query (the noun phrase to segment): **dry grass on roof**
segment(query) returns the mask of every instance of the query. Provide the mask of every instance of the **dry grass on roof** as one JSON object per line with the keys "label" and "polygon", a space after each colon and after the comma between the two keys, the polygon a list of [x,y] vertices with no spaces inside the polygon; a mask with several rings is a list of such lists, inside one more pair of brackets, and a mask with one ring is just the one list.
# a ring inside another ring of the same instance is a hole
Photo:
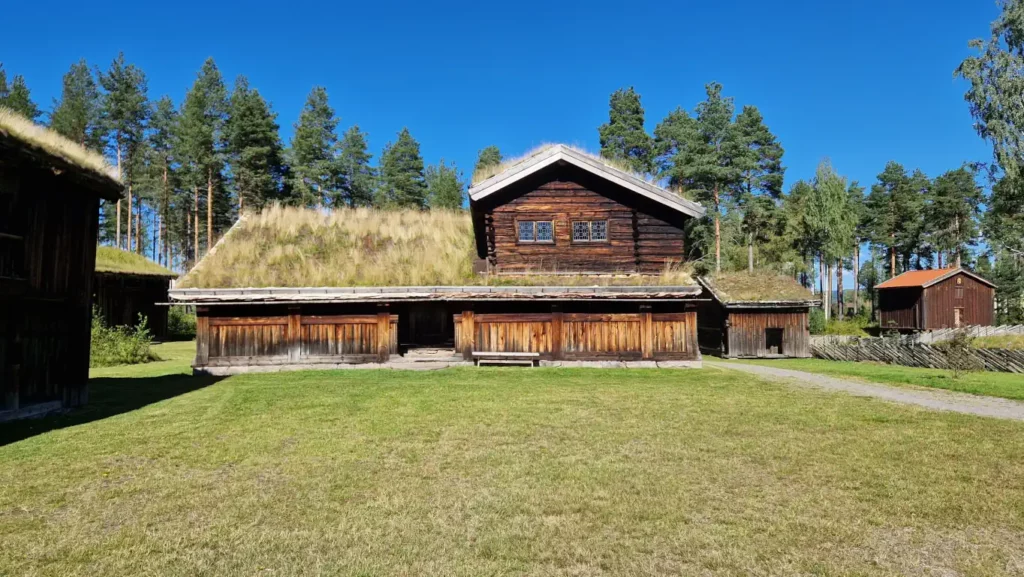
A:
{"label": "dry grass on roof", "polygon": [[[559,144],[551,143],[544,143],[519,156],[503,160],[500,164],[488,166],[474,172],[471,182],[475,185],[537,155],[542,153]],[[606,158],[573,145],[562,145],[605,165],[630,175],[646,182],[653,182],[649,176],[634,172],[626,161]]]}
{"label": "dry grass on roof", "polygon": [[175,288],[225,288],[496,285],[519,286],[689,286],[694,283],[689,267],[669,266],[659,275],[612,274],[599,276],[544,273],[490,276],[472,273],[476,255],[472,224],[468,213],[460,211],[384,211],[364,208],[325,212],[310,209],[271,207],[258,214],[251,214],[237,224],[200,264],[180,280]]}
{"label": "dry grass on roof", "polygon": [[177,276],[175,273],[141,255],[107,246],[97,246],[95,271],[99,272],[133,274],[138,275],[173,277]]}
{"label": "dry grass on roof", "polygon": [[286,207],[271,207],[258,214],[249,215],[232,229],[215,250],[181,280],[178,288],[392,286],[461,284],[472,278],[474,241],[469,213],[448,211],[384,211],[362,208],[330,212]]}
{"label": "dry grass on roof", "polygon": [[756,271],[752,274],[745,271],[740,272],[722,272],[702,278],[713,287],[716,294],[727,302],[748,302],[757,301],[761,302],[784,301],[809,301],[815,298],[810,291],[799,284],[796,280],[789,276],[771,271]]}
{"label": "dry grass on roof", "polygon": [[59,158],[72,165],[91,172],[115,182],[119,182],[116,169],[110,165],[103,156],[80,145],[51,130],[41,126],[6,108],[0,107],[0,135],[6,135],[30,147],[38,149],[48,154]]}

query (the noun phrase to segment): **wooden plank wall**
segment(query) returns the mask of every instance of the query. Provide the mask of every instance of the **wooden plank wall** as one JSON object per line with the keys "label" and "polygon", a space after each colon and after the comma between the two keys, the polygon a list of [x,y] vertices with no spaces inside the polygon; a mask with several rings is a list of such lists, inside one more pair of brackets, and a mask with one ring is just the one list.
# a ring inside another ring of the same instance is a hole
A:
{"label": "wooden plank wall", "polygon": [[[965,274],[958,274],[930,287],[926,288],[923,296],[925,320],[924,329],[956,328],[954,308],[962,308],[961,326],[972,325],[991,326],[994,321],[994,289]],[[962,288],[961,297],[957,298],[957,286]],[[956,284],[959,278],[960,284]]]}
{"label": "wooden plank wall", "polygon": [[[667,262],[680,263],[684,256],[683,229],[634,206],[630,206],[592,189],[598,183],[588,184],[582,183],[570,173],[555,173],[548,179],[528,191],[490,209],[484,220],[486,224],[487,257],[498,272],[551,271],[574,272],[638,272],[656,273],[665,269]],[[554,243],[519,243],[517,220],[552,221],[554,228]],[[606,220],[608,224],[608,240],[604,242],[573,242],[571,226],[574,220]]]}
{"label": "wooden plank wall", "polygon": [[455,335],[455,349],[469,357],[473,351],[498,352],[537,352],[542,359],[591,360],[636,360],[640,359],[671,360],[693,360],[697,358],[696,326],[696,313],[692,311],[676,313],[658,313],[642,312],[638,314],[620,313],[609,314],[560,312],[527,314],[500,313],[494,314],[477,314],[468,311],[454,315]]}
{"label": "wooden plank wall", "polygon": [[155,304],[168,302],[169,279],[163,277],[108,273],[95,273],[93,281],[93,304],[100,309],[108,326],[136,326],[140,314],[145,315],[150,332],[157,338],[164,338],[167,334],[167,320],[169,307]]}
{"label": "wooden plank wall", "polygon": [[386,313],[341,315],[304,315],[297,309],[287,315],[265,316],[211,316],[210,307],[200,307],[197,325],[197,355],[194,366],[239,366],[261,364],[312,364],[326,362],[361,362],[386,361],[389,356],[398,352],[398,316]]}
{"label": "wooden plank wall", "polygon": [[86,403],[90,345],[91,293],[98,225],[99,199],[87,191],[78,189],[51,171],[32,170],[28,167],[5,165],[5,159],[0,157],[0,231],[4,236],[4,278],[0,278],[0,306],[6,309],[0,316],[0,339],[4,340],[0,371],[0,401],[7,410],[42,402],[60,401],[68,408]]}
{"label": "wooden plank wall", "polygon": [[726,355],[732,358],[760,358],[772,356],[766,346],[766,329],[783,329],[783,350],[779,356],[805,358],[811,357],[809,326],[809,316],[806,309],[797,311],[789,310],[753,310],[728,310],[726,333],[727,346]]}

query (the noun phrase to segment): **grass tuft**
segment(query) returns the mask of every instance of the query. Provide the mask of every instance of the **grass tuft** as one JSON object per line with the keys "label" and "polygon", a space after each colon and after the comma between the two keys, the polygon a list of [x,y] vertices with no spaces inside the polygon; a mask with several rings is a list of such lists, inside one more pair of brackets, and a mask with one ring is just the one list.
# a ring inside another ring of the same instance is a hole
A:
{"label": "grass tuft", "polygon": [[98,246],[96,256],[96,272],[122,273],[138,275],[161,276],[172,278],[178,275],[141,255],[116,248],[107,246]]}
{"label": "grass tuft", "polygon": [[44,151],[84,170],[90,171],[104,178],[119,182],[116,170],[101,154],[91,151],[51,130],[39,125],[9,109],[0,106],[0,134],[7,134],[26,145]]}
{"label": "grass tuft", "polygon": [[752,275],[746,271],[726,272],[721,272],[702,277],[725,302],[766,301],[807,301],[814,300],[814,295],[790,276],[770,271],[756,270]]}

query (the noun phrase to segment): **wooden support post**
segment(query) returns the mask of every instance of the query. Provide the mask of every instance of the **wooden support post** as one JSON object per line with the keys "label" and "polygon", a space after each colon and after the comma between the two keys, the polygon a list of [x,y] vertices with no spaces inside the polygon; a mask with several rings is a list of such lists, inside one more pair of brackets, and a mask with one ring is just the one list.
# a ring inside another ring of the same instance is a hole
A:
{"label": "wooden support post", "polygon": [[207,365],[209,360],[210,337],[209,310],[207,307],[197,307],[196,342],[197,349],[194,367],[203,367]]}
{"label": "wooden support post", "polygon": [[557,360],[562,359],[562,354],[563,316],[562,307],[556,304],[552,306],[551,337],[551,351],[552,359]]}
{"label": "wooden support post", "polygon": [[390,335],[390,313],[389,304],[378,305],[377,324],[377,355],[379,363],[384,363],[388,361],[390,356],[390,346],[391,342]]}
{"label": "wooden support post", "polygon": [[288,345],[288,357],[290,362],[299,362],[301,355],[301,312],[299,306],[293,306],[288,308],[288,322],[286,334]]}
{"label": "wooden support post", "polygon": [[640,333],[641,341],[642,359],[653,359],[653,325],[651,307],[647,305],[640,306],[641,329]]}
{"label": "wooden support post", "polygon": [[462,353],[464,360],[471,361],[473,358],[472,354],[475,348],[475,326],[474,311],[466,309],[462,313],[462,338],[461,342],[462,348]]}

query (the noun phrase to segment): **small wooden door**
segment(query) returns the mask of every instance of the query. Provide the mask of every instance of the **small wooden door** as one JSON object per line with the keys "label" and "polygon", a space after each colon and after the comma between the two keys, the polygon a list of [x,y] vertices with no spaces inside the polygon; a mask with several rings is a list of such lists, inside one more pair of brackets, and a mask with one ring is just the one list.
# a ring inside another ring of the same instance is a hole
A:
{"label": "small wooden door", "polygon": [[957,328],[961,327],[963,318],[963,308],[954,308],[954,326]]}

